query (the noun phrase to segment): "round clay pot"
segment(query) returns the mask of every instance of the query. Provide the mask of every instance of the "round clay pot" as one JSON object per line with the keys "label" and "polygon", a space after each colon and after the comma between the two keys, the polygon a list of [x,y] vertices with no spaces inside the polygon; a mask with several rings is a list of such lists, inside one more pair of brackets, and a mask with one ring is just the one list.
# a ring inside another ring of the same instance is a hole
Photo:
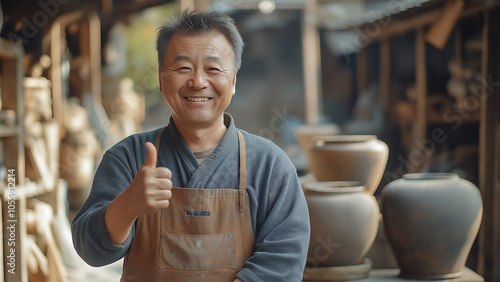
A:
{"label": "round clay pot", "polygon": [[317,138],[313,146],[309,148],[308,155],[311,171],[318,181],[359,181],[369,193],[373,194],[376,190],[383,175],[387,162],[389,149],[385,143],[377,139],[376,135],[337,135]]}
{"label": "round clay pot", "polygon": [[366,255],[374,240],[377,232],[379,208],[376,200],[373,195],[366,193],[363,186],[356,182],[334,181],[330,182],[319,182],[311,183],[305,186],[307,204],[308,204],[311,226],[311,234],[307,262],[307,267],[326,267],[359,265],[363,263]]}
{"label": "round clay pot", "polygon": [[471,247],[475,239],[480,225],[482,214],[482,200],[478,188],[471,183],[452,173],[414,173],[405,175],[399,179],[388,184],[382,191],[380,200],[386,234],[396,257],[400,270],[400,277],[415,279],[445,279],[460,277]]}

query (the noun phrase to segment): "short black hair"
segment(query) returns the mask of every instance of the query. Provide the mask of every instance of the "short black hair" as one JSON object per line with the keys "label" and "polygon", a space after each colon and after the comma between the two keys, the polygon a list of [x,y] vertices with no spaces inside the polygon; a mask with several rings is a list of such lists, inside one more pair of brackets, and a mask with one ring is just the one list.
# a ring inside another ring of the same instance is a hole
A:
{"label": "short black hair", "polygon": [[169,22],[158,28],[156,47],[158,54],[158,62],[161,69],[165,52],[171,36],[176,33],[183,33],[196,35],[216,31],[225,36],[232,48],[234,56],[234,68],[236,73],[241,65],[241,60],[244,44],[243,40],[237,28],[233,19],[227,15],[212,11],[206,11],[200,12],[193,10],[187,9],[180,13]]}

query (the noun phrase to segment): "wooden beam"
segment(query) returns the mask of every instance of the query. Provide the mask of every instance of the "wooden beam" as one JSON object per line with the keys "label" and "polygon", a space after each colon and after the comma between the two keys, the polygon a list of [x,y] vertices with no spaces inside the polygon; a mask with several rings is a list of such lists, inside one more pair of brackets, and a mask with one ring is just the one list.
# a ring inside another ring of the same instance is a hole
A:
{"label": "wooden beam", "polygon": [[[366,24],[358,28],[358,32],[362,32],[366,30],[372,30],[377,28],[379,32],[365,32],[363,38],[369,38],[367,43],[385,39],[395,36],[400,35],[419,28],[424,27],[434,22],[438,18],[441,13],[441,9],[437,9],[431,11],[419,14],[419,15],[406,20],[397,20],[393,19],[398,15],[389,16],[376,22]],[[476,15],[481,13],[486,9],[493,9],[499,7],[500,5],[498,1],[491,2],[493,3],[473,6],[464,8],[458,18],[464,18]]]}
{"label": "wooden beam", "polygon": [[316,0],[306,0],[302,23],[302,47],[303,52],[302,56],[303,62],[304,88],[305,102],[306,122],[309,124],[315,124],[319,122],[321,114],[320,102],[321,96],[320,83],[319,79],[321,66],[320,65],[320,51],[318,30],[316,26],[316,19],[315,15],[317,9]]}
{"label": "wooden beam", "polygon": [[426,41],[431,44],[435,47],[439,49],[443,49],[447,42],[449,37],[452,32],[461,13],[466,3],[462,0],[448,0],[444,6],[439,17],[433,22],[427,32],[426,37]]}

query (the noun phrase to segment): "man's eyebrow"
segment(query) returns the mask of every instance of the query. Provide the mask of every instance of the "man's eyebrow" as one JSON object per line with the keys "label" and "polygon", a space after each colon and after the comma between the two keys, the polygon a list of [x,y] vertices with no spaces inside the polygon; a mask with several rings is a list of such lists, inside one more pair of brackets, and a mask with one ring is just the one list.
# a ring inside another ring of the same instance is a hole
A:
{"label": "man's eyebrow", "polygon": [[[218,56],[209,56],[204,60],[215,62],[221,64],[223,63],[222,59]],[[191,57],[187,55],[177,55],[175,58],[174,62],[184,61],[188,61]]]}
{"label": "man's eyebrow", "polygon": [[210,56],[206,59],[209,61],[213,61],[218,63],[222,63],[222,59],[218,56]]}
{"label": "man's eyebrow", "polygon": [[183,55],[177,55],[175,58],[175,62],[181,61],[189,59],[189,56]]}

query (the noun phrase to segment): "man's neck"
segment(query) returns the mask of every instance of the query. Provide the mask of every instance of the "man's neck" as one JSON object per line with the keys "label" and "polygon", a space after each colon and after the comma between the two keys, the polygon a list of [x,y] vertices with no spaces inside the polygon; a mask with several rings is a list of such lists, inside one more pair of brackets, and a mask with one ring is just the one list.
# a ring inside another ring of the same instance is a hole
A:
{"label": "man's neck", "polygon": [[194,152],[198,152],[206,150],[217,146],[223,138],[227,130],[226,126],[224,124],[224,119],[222,118],[220,122],[214,124],[209,127],[197,128],[188,126],[184,126],[176,124],[177,129],[184,140],[190,149]]}

